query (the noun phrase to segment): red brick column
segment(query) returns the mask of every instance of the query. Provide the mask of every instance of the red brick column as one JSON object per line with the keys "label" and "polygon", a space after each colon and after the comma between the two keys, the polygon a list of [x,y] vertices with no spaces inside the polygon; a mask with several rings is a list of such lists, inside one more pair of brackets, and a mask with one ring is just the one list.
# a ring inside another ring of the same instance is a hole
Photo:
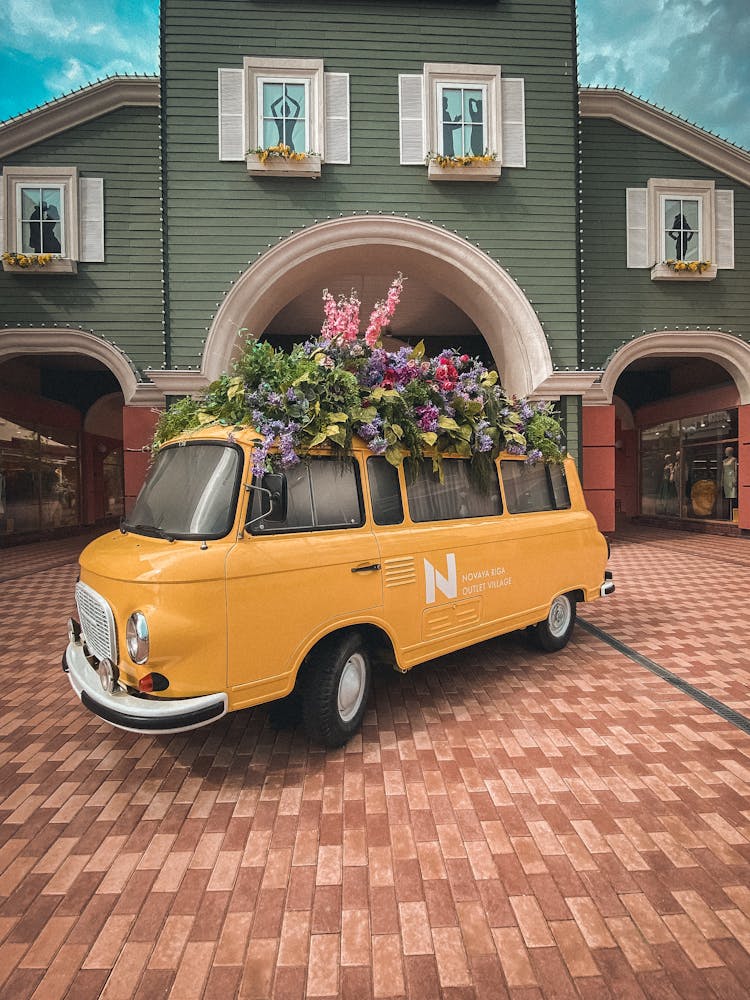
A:
{"label": "red brick column", "polygon": [[740,528],[750,531],[750,404],[739,405],[738,412],[739,453],[738,458],[738,515]]}
{"label": "red brick column", "polygon": [[125,492],[125,507],[126,513],[130,512],[143,482],[150,462],[150,447],[159,413],[149,407],[140,407],[124,406],[123,411],[124,488]]}
{"label": "red brick column", "polygon": [[615,530],[615,407],[611,404],[604,406],[582,406],[582,428],[583,454],[582,458],[584,494],[589,508],[596,518],[600,531],[611,532]]}

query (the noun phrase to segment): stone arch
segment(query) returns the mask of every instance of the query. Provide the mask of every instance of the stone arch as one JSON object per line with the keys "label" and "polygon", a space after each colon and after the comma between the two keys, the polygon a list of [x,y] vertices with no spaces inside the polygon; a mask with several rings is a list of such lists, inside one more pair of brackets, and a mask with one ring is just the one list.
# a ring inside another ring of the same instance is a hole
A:
{"label": "stone arch", "polygon": [[56,327],[28,328],[7,328],[0,332],[0,364],[11,359],[32,355],[83,355],[101,362],[115,377],[121,386],[126,404],[132,402],[137,393],[138,383],[135,373],[123,352],[115,346],[102,338],[82,330]]}
{"label": "stone arch", "polygon": [[612,404],[616,384],[619,377],[635,360],[651,356],[695,357],[711,361],[723,367],[733,379],[738,389],[741,404],[750,403],[750,346],[734,335],[719,331],[688,330],[684,331],[667,331],[645,334],[636,338],[617,350],[612,356],[599,383],[593,386],[586,394],[584,403]]}
{"label": "stone arch", "polygon": [[321,288],[328,283],[330,273],[358,254],[372,258],[396,260],[396,268],[430,283],[467,314],[487,342],[507,390],[522,396],[530,393],[553,372],[550,352],[540,320],[520,287],[500,265],[465,239],[432,224],[402,217],[355,216],[318,223],[281,241],[247,269],[228,292],[214,318],[205,345],[202,373],[210,381],[226,370],[238,346],[238,332],[252,324],[252,333],[259,336],[300,287],[319,280]]}

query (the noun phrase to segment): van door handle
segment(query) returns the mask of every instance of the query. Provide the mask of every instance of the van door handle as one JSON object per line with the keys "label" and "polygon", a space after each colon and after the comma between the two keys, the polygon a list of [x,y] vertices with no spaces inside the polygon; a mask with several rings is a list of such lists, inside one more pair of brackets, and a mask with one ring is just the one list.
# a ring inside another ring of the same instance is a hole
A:
{"label": "van door handle", "polygon": [[381,569],[381,564],[377,563],[366,565],[365,566],[353,567],[351,570],[352,573],[359,573],[363,572],[376,571]]}

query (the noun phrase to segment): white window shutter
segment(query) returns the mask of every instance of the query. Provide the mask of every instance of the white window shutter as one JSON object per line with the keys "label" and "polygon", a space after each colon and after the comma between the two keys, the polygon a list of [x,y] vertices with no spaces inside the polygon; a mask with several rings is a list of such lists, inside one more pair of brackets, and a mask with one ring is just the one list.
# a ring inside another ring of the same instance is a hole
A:
{"label": "white window shutter", "polygon": [[715,197],[716,265],[718,269],[733,269],[735,265],[734,258],[734,209],[733,198],[734,192],[730,190],[715,190]]}
{"label": "white window shutter", "polygon": [[399,111],[400,133],[400,163],[406,165],[424,163],[426,153],[424,142],[424,84],[422,75],[405,75],[399,75]]}
{"label": "white window shutter", "polygon": [[501,78],[502,144],[501,167],[526,167],[525,116],[525,105],[524,82],[522,78]]}
{"label": "white window shutter", "polygon": [[103,178],[79,178],[79,260],[85,262],[104,262],[104,213]]}
{"label": "white window shutter", "polygon": [[0,255],[6,251],[5,230],[5,193],[4,178],[0,174]]}
{"label": "white window shutter", "polygon": [[324,76],[325,88],[325,162],[331,164],[350,164],[350,135],[349,74],[325,72]]}
{"label": "white window shutter", "polygon": [[245,129],[244,70],[219,68],[218,78],[219,150],[219,159],[223,161],[241,161],[245,159],[247,148]]}
{"label": "white window shutter", "polygon": [[648,268],[655,262],[650,259],[649,251],[648,226],[648,208],[647,189],[638,189],[628,188],[626,192],[627,257],[627,268]]}

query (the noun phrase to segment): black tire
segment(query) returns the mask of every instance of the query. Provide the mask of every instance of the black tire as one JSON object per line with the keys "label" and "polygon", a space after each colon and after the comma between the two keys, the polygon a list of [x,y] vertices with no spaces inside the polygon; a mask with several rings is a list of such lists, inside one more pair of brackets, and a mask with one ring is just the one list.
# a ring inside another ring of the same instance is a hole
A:
{"label": "black tire", "polygon": [[558,595],[552,602],[547,618],[532,627],[532,636],[535,644],[544,651],[553,652],[560,650],[566,646],[572,634],[576,618],[576,601],[570,594]]}
{"label": "black tire", "polygon": [[310,739],[329,748],[341,747],[358,731],[367,706],[371,683],[371,666],[370,657],[361,637],[357,632],[350,632],[323,642],[309,655],[303,680],[303,711],[305,728]]}

